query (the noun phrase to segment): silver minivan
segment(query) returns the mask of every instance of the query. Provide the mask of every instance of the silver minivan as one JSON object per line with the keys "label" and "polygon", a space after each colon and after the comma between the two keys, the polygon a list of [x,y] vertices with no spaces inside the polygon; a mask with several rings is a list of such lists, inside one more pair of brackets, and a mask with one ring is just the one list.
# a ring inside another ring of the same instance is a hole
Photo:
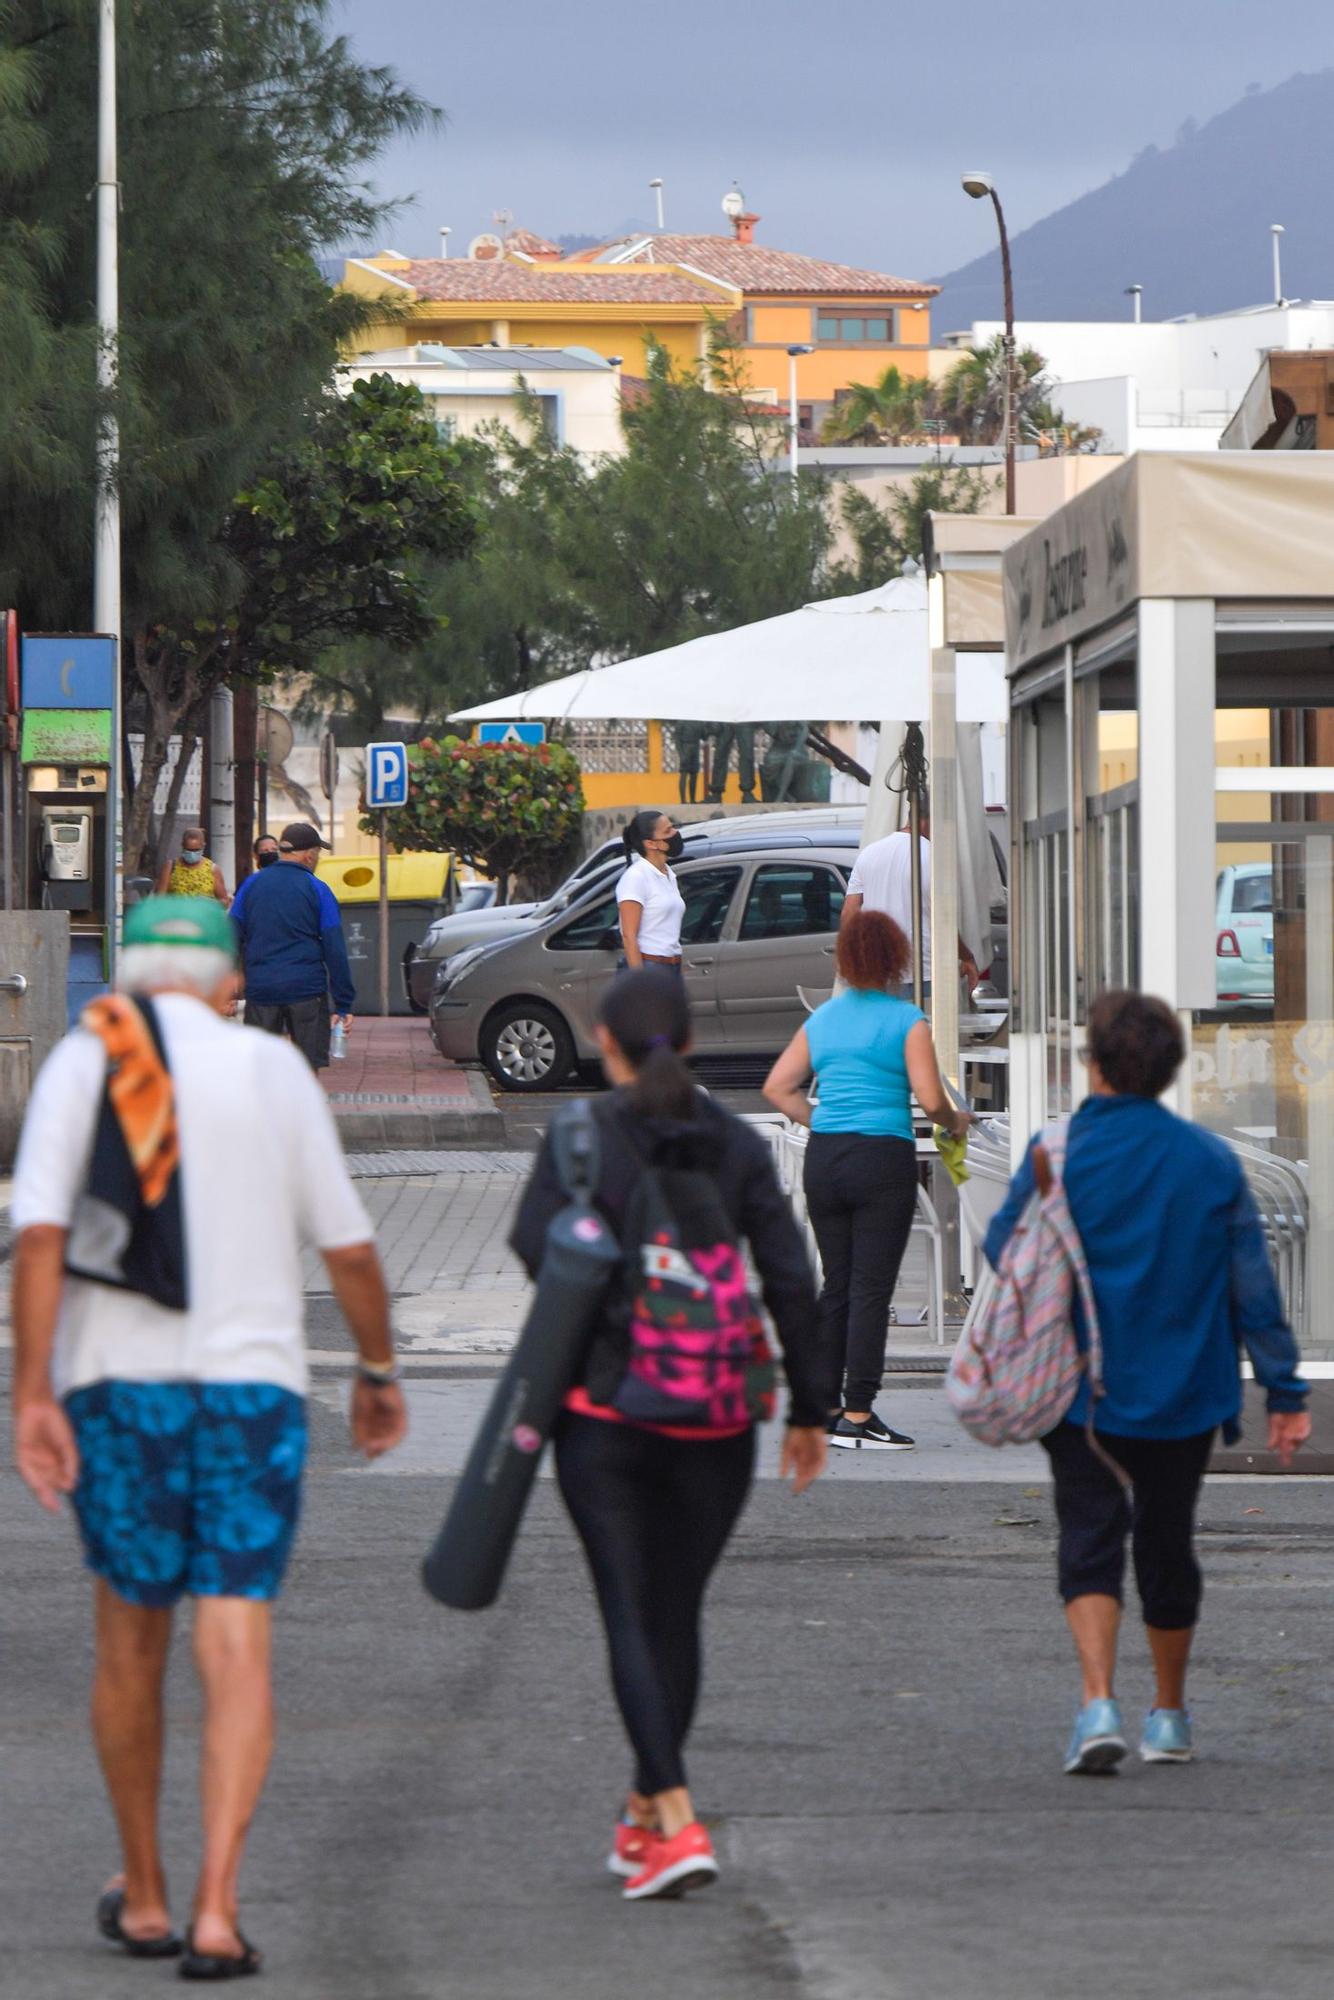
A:
{"label": "silver minivan", "polygon": [[[806,1017],[806,1011],[833,991],[836,937],[848,880],[860,841],[857,826],[765,830],[762,823],[709,840],[707,853],[691,853],[674,868],[686,906],[682,929],[682,973],[693,1014],[695,1052],[700,1056],[775,1056]],[[594,1025],[602,993],[617,971],[621,950],[615,887],[619,873],[600,878],[571,907],[527,925],[522,935],[471,947],[451,957],[438,970],[430,1007],[432,1035],[442,1056],[455,1061],[480,1060],[504,1089],[522,1092],[548,1091],[563,1082],[577,1063],[596,1059]]]}

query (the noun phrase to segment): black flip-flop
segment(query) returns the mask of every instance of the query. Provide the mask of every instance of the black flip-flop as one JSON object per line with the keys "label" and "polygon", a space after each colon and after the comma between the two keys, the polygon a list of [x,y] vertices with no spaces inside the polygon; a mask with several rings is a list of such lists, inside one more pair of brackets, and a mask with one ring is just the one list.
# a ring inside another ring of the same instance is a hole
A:
{"label": "black flip-flop", "polygon": [[186,1932],[184,1953],[177,1968],[179,1977],[190,1980],[205,1981],[229,1980],[258,1974],[261,1968],[261,1954],[238,1929],[236,1935],[243,1948],[241,1956],[201,1953],[195,1949],[192,1930]]}
{"label": "black flip-flop", "polygon": [[106,1890],[97,1901],[96,1918],[98,1930],[105,1939],[117,1945],[131,1957],[147,1959],[160,1959],[179,1956],[184,1948],[183,1940],[175,1933],[149,1938],[137,1938],[126,1932],[121,1923],[125,1902],[124,1888]]}

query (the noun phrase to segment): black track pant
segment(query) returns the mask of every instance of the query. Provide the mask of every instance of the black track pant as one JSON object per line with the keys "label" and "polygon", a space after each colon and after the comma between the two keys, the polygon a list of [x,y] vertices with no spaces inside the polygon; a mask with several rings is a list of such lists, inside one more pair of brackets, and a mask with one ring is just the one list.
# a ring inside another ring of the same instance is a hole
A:
{"label": "black track pant", "polygon": [[330,1061],[331,1031],[331,1015],[328,994],[284,1003],[265,1003],[246,1000],[244,1022],[275,1035],[288,1035],[315,1070],[327,1067]]}
{"label": "black track pant", "polygon": [[1131,1536],[1135,1575],[1146,1625],[1165,1630],[1190,1628],[1197,1622],[1203,1583],[1193,1547],[1195,1509],[1214,1436],[1214,1430],[1180,1439],[1162,1440],[1098,1434],[1098,1443],[1124,1467],[1132,1482],[1130,1495],[1091,1449],[1082,1426],[1068,1421],[1041,1438],[1052,1465],[1059,1534],[1059,1589],[1064,1602],[1092,1593],[1122,1599],[1126,1534]]}
{"label": "black track pant", "polygon": [[843,1383],[843,1407],[867,1411],[881,1389],[891,1301],[915,1214],[918,1187],[915,1149],[911,1140],[858,1134],[812,1133],[804,1158],[804,1192],[822,1263],[821,1342],[828,1380]]}
{"label": "black track pant", "polygon": [[686,1784],[682,1750],[694,1715],[700,1680],[700,1620],[705,1589],[746,1500],[753,1470],[754,1431],[723,1440],[675,1440],[625,1424],[565,1413],[555,1433],[555,1459],[560,1489],[587,1555],[606,1632],[613,1689],[636,1759],[635,1788],[648,1796]]}

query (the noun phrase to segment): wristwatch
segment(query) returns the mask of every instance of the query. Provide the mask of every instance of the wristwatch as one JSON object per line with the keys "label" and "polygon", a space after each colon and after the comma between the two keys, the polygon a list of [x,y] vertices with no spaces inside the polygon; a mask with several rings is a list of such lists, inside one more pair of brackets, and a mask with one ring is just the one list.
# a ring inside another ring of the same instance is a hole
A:
{"label": "wristwatch", "polygon": [[360,1381],[374,1388],[384,1388],[397,1383],[401,1378],[402,1370],[395,1359],[383,1364],[370,1363],[360,1358],[357,1365],[357,1376]]}

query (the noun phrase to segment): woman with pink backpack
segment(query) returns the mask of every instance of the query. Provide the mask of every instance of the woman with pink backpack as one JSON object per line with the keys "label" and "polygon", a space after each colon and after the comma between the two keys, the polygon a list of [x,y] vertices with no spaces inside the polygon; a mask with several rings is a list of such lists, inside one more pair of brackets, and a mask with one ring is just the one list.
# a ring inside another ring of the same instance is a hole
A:
{"label": "woman with pink backpack", "polygon": [[1239,1159],[1224,1141],[1171,1112],[1159,1101],[1179,1069],[1185,1048],[1177,1018],[1162,1000],[1129,991],[1101,993],[1089,1010],[1086,1049],[1090,1093],[1050,1144],[1037,1134],[985,1239],[986,1256],[998,1270],[1013,1235],[1031,1222],[1034,1191],[1059,1179],[1091,1289],[1094,1340],[1076,1288],[1073,1332],[1088,1361],[1066,1416],[1040,1438],[1052,1465],[1059,1535],[1058,1583],[1082,1672],[1082,1696],[1063,1768],[1073,1774],[1112,1772],[1128,1750],[1114,1682],[1128,1534],[1156,1683],[1138,1748],[1145,1763],[1185,1763],[1195,1754],[1184,1683],[1203,1585],[1193,1546],[1196,1502],[1216,1435],[1235,1442],[1241,1408],[1240,1349],[1244,1346],[1267,1396],[1270,1446],[1285,1465],[1311,1432],[1297,1346],[1283,1312],[1256,1210]]}
{"label": "woman with pink backpack", "polygon": [[[634,1755],[633,1779],[607,1862],[631,1901],[677,1895],[717,1878],[717,1861],[687,1789],[683,1752],[700,1688],[700,1617],[707,1585],[745,1503],[753,1475],[756,1421],[772,1407],[772,1362],[755,1301],[750,1298],[741,1246],[747,1242],[780,1344],[791,1399],[780,1468],[800,1494],[824,1468],[831,1385],[822,1379],[814,1282],[803,1242],[761,1136],[697,1088],[687,1067],[691,1021],[682,981],[670,972],[652,967],[622,973],[603,1001],[598,1037],[611,1093],[593,1101],[601,1154],[595,1202],[622,1242],[625,1257],[553,1437],[561,1493],[585,1549],[606,1633],[613,1687]],[[549,1139],[539,1155],[509,1241],[532,1276],[538,1271],[550,1222],[566,1200]]]}

